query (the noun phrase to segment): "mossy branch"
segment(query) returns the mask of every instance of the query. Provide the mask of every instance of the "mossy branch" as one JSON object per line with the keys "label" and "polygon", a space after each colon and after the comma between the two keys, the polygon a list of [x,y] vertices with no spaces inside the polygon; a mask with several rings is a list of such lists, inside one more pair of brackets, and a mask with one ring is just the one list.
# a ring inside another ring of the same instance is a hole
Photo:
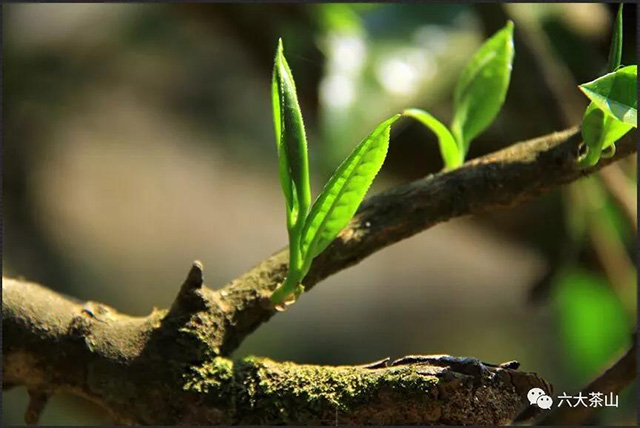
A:
{"label": "mossy branch", "polygon": [[[276,312],[268,296],[287,273],[287,250],[276,254],[217,292],[205,286],[201,264],[194,263],[170,310],[157,310],[145,317],[130,317],[97,302],[79,302],[33,283],[3,278],[3,390],[24,385],[33,397],[26,418],[35,423],[49,395],[65,391],[85,397],[106,407],[118,423],[203,425],[221,423],[337,423],[412,423],[499,424],[514,418],[526,402],[525,393],[533,384],[549,391],[549,386],[536,375],[504,366],[468,372],[456,366],[446,367],[416,362],[395,367],[330,367],[298,365],[255,359],[234,362],[220,357],[229,356],[242,340]],[[305,282],[307,290],[328,276],[354,264],[378,250],[451,218],[507,207],[577,179],[637,150],[629,135],[618,143],[616,155],[585,171],[575,165],[580,136],[577,128],[514,145],[456,168],[387,191],[366,200],[355,217],[326,251],[316,259]]]}
{"label": "mossy branch", "polygon": [[[525,405],[528,388],[539,387],[551,392],[551,386],[535,374],[518,371],[512,364],[504,367],[486,365],[474,359],[456,359],[459,363],[432,363],[406,359],[390,364],[337,367],[284,363],[253,357],[235,361],[215,356],[215,352],[196,345],[207,343],[206,333],[197,337],[197,318],[185,317],[188,311],[201,304],[208,305],[207,290],[187,281],[170,311],[156,311],[146,317],[130,317],[100,305],[74,301],[36,284],[3,278],[4,342],[3,389],[22,385],[44,397],[61,391],[83,396],[105,407],[119,424],[188,425],[243,424],[352,424],[502,424],[514,418]],[[26,411],[30,423],[35,423],[44,402],[38,401]],[[188,276],[192,279],[199,276],[197,265]]]}

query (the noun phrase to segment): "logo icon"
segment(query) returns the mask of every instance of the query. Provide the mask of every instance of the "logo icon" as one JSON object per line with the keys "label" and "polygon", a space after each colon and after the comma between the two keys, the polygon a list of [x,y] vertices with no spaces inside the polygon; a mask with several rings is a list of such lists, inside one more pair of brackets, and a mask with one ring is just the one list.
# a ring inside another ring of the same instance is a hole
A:
{"label": "logo icon", "polygon": [[532,388],[527,392],[527,397],[531,405],[535,405],[542,409],[547,410],[551,408],[553,403],[553,399],[549,396],[540,388]]}

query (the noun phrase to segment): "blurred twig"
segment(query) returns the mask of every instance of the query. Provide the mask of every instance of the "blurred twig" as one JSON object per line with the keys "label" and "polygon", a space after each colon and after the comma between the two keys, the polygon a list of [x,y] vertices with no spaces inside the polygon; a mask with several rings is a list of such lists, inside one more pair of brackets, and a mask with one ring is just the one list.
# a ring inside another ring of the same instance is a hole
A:
{"label": "blurred twig", "polygon": [[589,237],[595,252],[603,270],[611,285],[617,292],[624,302],[626,294],[626,290],[629,286],[631,280],[635,285],[635,265],[628,255],[621,240],[614,236],[597,220],[592,221],[589,227]]}
{"label": "blurred twig", "polygon": [[637,197],[636,192],[629,178],[627,178],[619,165],[615,164],[603,169],[598,174],[602,182],[614,201],[636,233],[638,229],[637,208]]}
{"label": "blurred twig", "polygon": [[[588,397],[590,392],[600,392],[606,395],[610,393],[616,394],[620,392],[636,378],[637,370],[637,340],[634,335],[633,343],[630,349],[625,353],[623,357],[584,388],[581,392],[583,396]],[[576,407],[563,406],[555,409],[536,422],[535,425],[547,426],[550,425],[584,425],[592,416],[597,411],[602,408],[584,406]]]}

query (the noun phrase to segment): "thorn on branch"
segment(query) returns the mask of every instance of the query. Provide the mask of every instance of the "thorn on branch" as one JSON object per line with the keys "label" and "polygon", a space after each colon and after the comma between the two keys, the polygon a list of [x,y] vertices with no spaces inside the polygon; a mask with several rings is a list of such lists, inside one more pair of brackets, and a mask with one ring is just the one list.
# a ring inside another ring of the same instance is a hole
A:
{"label": "thorn on branch", "polygon": [[185,281],[181,287],[181,291],[187,292],[192,290],[201,288],[203,284],[204,280],[203,271],[203,265],[199,260],[194,261]]}
{"label": "thorn on branch", "polygon": [[192,265],[183,284],[181,286],[177,296],[172,306],[171,311],[179,310],[189,312],[200,309],[203,303],[202,296],[195,292],[202,289],[204,281],[203,266],[200,261],[196,260]]}
{"label": "thorn on branch", "polygon": [[46,405],[50,395],[47,393],[30,389],[28,391],[29,399],[28,406],[24,417],[26,425],[37,425]]}

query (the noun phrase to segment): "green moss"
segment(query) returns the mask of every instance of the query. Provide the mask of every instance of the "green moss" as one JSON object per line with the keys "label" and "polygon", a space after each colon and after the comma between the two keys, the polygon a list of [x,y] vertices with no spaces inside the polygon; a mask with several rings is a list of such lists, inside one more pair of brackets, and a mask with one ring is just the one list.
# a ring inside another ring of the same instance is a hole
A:
{"label": "green moss", "polygon": [[189,373],[185,374],[185,382],[183,386],[183,390],[194,392],[207,394],[212,393],[216,395],[221,395],[225,392],[229,392],[233,385],[233,361],[221,357],[217,357],[212,360],[205,363],[199,366],[192,366]]}
{"label": "green moss", "polygon": [[306,365],[299,365],[291,363],[276,363],[267,359],[251,357],[236,363],[236,372],[243,381],[242,390],[237,401],[238,405],[249,407],[252,412],[262,415],[262,420],[287,422],[291,420],[317,420],[324,415],[332,415],[338,412],[350,412],[359,405],[369,403],[374,395],[382,391],[394,392],[405,394],[413,392],[424,394],[431,391],[437,383],[437,378],[418,374],[413,367],[400,367],[396,369],[370,370],[354,367],[337,367]]}
{"label": "green moss", "polygon": [[182,325],[177,327],[178,334],[175,340],[181,345],[180,348],[186,357],[186,361],[207,361],[216,358],[220,353],[220,344],[222,339],[220,335],[222,330],[220,326],[218,316],[202,312],[199,312],[190,316],[186,322],[180,320]]}
{"label": "green moss", "polygon": [[238,423],[260,424],[289,423],[303,420],[312,423],[323,423],[339,414],[351,414],[363,405],[370,408],[372,402],[378,402],[381,408],[388,406],[383,397],[405,397],[418,396],[427,401],[434,401],[438,381],[435,377],[418,373],[414,367],[404,366],[391,369],[371,370],[355,367],[338,367],[277,363],[265,358],[249,357],[234,362],[224,358],[218,357],[196,367],[191,367],[184,376],[184,389],[204,396],[204,400],[211,404],[233,410]]}

